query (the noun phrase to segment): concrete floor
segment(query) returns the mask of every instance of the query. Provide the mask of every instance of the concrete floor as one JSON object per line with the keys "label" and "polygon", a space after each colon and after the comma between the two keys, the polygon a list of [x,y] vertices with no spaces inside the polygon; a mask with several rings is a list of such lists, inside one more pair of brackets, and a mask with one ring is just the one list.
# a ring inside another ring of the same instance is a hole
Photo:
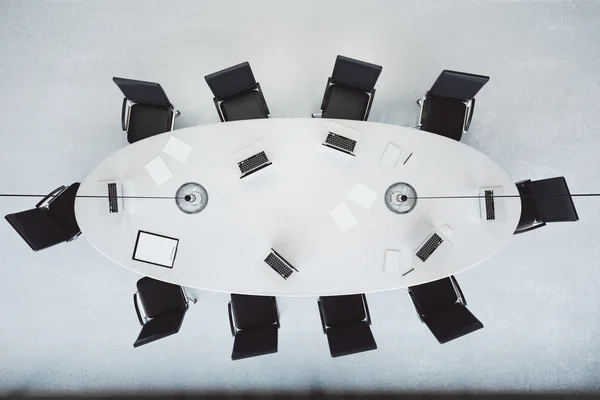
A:
{"label": "concrete floor", "polygon": [[[3,122],[0,179],[1,192],[45,193],[59,185],[81,180],[93,166],[126,143],[119,119],[122,96],[110,78],[120,76],[160,82],[181,112],[178,128],[219,121],[203,75],[248,59],[265,93],[272,117],[306,117],[317,110],[337,53],[383,65],[370,120],[409,126],[416,124],[418,99],[444,68],[488,75],[492,78],[479,95],[471,130],[462,140],[491,157],[517,180],[565,175],[573,193],[600,192],[598,152],[600,148],[600,2],[403,1],[274,1],[0,1],[0,118]],[[416,317],[405,290],[368,295],[379,350],[331,360],[314,298],[282,298],[278,354],[232,363],[225,294],[197,292],[199,303],[192,307],[178,335],[135,350],[131,346],[140,329],[131,302],[138,276],[104,258],[82,239],[34,254],[5,222],[0,225],[0,394],[105,391],[210,390],[231,392],[256,390],[409,392],[448,391],[600,391],[600,251],[593,228],[600,226],[599,198],[576,198],[580,222],[553,225],[514,238],[492,259],[458,276],[473,313],[486,325],[484,329],[441,347]],[[34,199],[0,198],[1,215],[32,207]]]}

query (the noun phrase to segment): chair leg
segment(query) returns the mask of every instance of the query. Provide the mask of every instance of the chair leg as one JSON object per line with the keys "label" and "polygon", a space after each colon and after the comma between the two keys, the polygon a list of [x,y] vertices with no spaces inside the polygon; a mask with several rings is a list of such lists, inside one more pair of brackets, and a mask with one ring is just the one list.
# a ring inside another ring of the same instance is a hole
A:
{"label": "chair leg", "polygon": [[322,112],[320,113],[312,113],[311,116],[313,118],[322,118]]}
{"label": "chair leg", "polygon": [[180,111],[179,110],[175,110],[175,116],[179,116],[180,115]]}
{"label": "chair leg", "polygon": [[422,99],[419,99],[415,102],[420,106],[422,105]]}

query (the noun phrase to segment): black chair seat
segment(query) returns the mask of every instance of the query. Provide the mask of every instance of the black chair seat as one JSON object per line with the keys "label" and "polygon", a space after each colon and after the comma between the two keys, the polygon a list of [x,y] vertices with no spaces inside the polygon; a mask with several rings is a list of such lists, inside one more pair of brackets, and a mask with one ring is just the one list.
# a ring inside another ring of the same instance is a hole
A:
{"label": "black chair seat", "polygon": [[173,118],[173,109],[142,104],[134,104],[131,108],[129,117],[128,134],[127,139],[129,143],[134,143],[138,141],[152,136],[171,131]]}
{"label": "black chair seat", "polygon": [[226,121],[267,118],[268,117],[268,113],[263,104],[260,93],[254,89],[231,97],[226,99],[220,103],[221,109]]}
{"label": "black chair seat", "polygon": [[433,97],[427,97],[424,104],[421,126],[420,130],[423,130],[450,138],[458,141],[461,139],[465,122],[466,104],[457,99]]}
{"label": "black chair seat", "polygon": [[187,309],[185,308],[179,310],[173,311],[154,318],[145,323],[140,332],[134,344],[134,348],[144,345],[163,338],[177,333],[180,329]]}
{"label": "black chair seat", "polygon": [[46,208],[36,208],[12,214],[6,215],[5,218],[10,224],[31,248],[32,250],[37,251],[47,248],[67,240],[67,238],[57,225],[51,219]]}
{"label": "black chair seat", "polygon": [[278,318],[275,298],[267,296],[253,296],[249,295],[231,294],[232,311],[236,327],[241,330],[259,328],[277,324]]}
{"label": "black chair seat", "polygon": [[459,300],[450,278],[444,278],[438,280],[410,287],[411,296],[417,307],[421,315],[438,312],[455,303]]}
{"label": "black chair seat", "polygon": [[322,297],[319,299],[325,324],[328,327],[338,327],[350,324],[354,324],[362,321],[366,319],[365,308],[362,295],[357,294],[355,295],[331,296]]}
{"label": "black chair seat", "polygon": [[251,357],[264,355],[278,352],[278,326],[272,325],[274,326],[238,331],[235,336],[232,354],[232,360],[236,360]]}
{"label": "black chair seat", "polygon": [[361,352],[378,349],[376,343],[371,331],[370,326],[365,322],[350,325],[330,328],[326,332],[330,350],[331,356],[336,357],[348,355]]}
{"label": "black chair seat", "polygon": [[483,328],[483,324],[463,305],[458,302],[443,310],[424,316],[423,320],[440,344],[442,344],[475,331],[479,329]]}
{"label": "black chair seat", "polygon": [[323,118],[358,120],[364,120],[369,101],[369,95],[363,91],[340,85],[332,85],[327,89],[326,98],[322,115]]}
{"label": "black chair seat", "polygon": [[147,317],[152,318],[160,316],[171,312],[175,310],[183,309],[187,307],[187,301],[180,286],[146,277],[144,277],[137,282],[137,288],[139,297]]}

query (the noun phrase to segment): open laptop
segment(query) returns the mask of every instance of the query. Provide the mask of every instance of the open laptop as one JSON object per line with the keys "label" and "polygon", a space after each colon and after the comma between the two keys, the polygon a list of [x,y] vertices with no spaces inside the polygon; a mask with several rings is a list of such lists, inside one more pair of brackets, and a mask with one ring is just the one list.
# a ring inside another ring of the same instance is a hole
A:
{"label": "open laptop", "polygon": [[98,196],[106,196],[106,200],[100,203],[103,205],[101,207],[107,215],[123,213],[123,195],[122,182],[118,179],[113,179],[109,180],[102,180],[98,181]]}

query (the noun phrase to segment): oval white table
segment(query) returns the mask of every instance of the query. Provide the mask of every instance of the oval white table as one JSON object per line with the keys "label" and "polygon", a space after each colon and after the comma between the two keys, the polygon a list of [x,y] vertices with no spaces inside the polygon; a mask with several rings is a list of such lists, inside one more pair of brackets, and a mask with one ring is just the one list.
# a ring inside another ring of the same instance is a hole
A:
{"label": "oval white table", "polygon": [[[142,275],[190,287],[227,292],[277,296],[332,295],[380,291],[410,286],[455,274],[481,262],[499,250],[514,232],[522,209],[518,197],[497,199],[500,216],[495,222],[481,220],[479,198],[430,199],[439,196],[478,196],[481,187],[499,187],[504,195],[519,195],[509,174],[487,157],[466,145],[433,134],[405,127],[369,122],[339,120],[335,122],[361,131],[354,157],[323,146],[330,121],[319,119],[266,119],[223,123],[187,128],[160,135],[129,145],[109,156],[92,170],[81,184],[78,195],[98,196],[99,181],[116,178],[122,180],[124,197],[124,208],[120,213],[109,215],[107,198],[77,198],[75,205],[76,217],[86,239],[107,258]],[[139,229],[180,239],[173,267],[167,268],[133,260],[132,255]],[[383,201],[385,190],[395,182],[407,182],[416,189],[419,199],[411,213],[401,215],[390,212]],[[197,214],[185,214],[177,208],[173,198],[178,188],[186,182],[199,182],[209,193],[207,208]],[[235,153],[257,143],[264,149],[272,164],[242,180]],[[299,271],[285,280],[271,270],[263,261],[272,247]],[[415,251],[429,235],[441,228],[446,231],[445,242],[424,262],[415,256]],[[157,156],[161,157],[174,176],[158,186],[143,166]],[[172,134],[194,148],[185,163],[162,151]],[[378,195],[369,209],[349,199],[349,193],[358,182]],[[329,213],[344,202],[356,219],[355,225],[343,232]],[[403,151],[394,167],[382,165],[381,158],[390,142]],[[397,272],[383,272],[386,250],[398,250]]]}

